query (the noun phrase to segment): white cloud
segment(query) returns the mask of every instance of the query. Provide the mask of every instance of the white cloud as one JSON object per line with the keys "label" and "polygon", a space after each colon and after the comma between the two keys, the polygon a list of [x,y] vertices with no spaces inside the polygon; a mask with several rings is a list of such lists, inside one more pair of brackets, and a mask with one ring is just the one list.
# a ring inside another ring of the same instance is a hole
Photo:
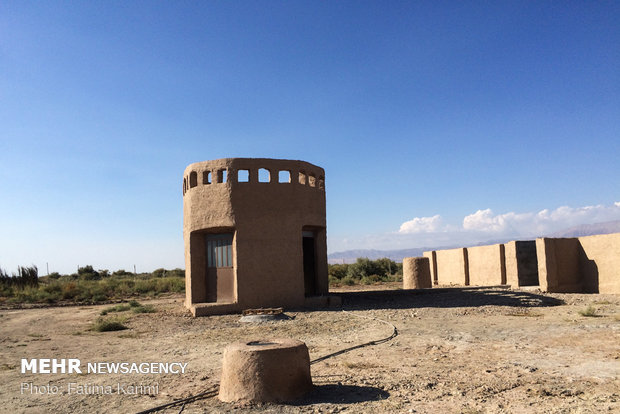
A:
{"label": "white cloud", "polygon": [[431,217],[417,217],[401,224],[399,231],[399,233],[405,234],[422,233],[428,233],[437,232],[441,230],[443,226],[443,221],[440,215],[436,215]]}
{"label": "white cloud", "polygon": [[401,224],[398,232],[378,233],[344,239],[330,237],[330,252],[355,249],[397,249],[419,247],[464,246],[496,240],[511,240],[540,237],[574,226],[620,220],[620,201],[609,205],[598,205],[572,208],[564,206],[553,209],[545,209],[535,212],[511,212],[496,214],[490,209],[482,209],[464,217],[461,223],[457,224],[448,223],[439,215],[428,217],[417,217]]}
{"label": "white cloud", "polygon": [[506,225],[505,220],[503,216],[494,216],[491,209],[486,209],[484,210],[479,210],[475,213],[467,216],[463,219],[463,228],[466,230],[491,231],[500,231],[504,229]]}
{"label": "white cloud", "polygon": [[599,205],[574,208],[565,206],[552,210],[544,209],[536,213],[532,212],[520,213],[511,212],[495,215],[491,209],[480,210],[463,218],[463,229],[465,230],[498,234],[521,235],[530,235],[539,236],[551,232],[582,224],[589,224],[608,221],[620,220],[620,203],[617,202],[610,206]]}
{"label": "white cloud", "polygon": [[429,247],[465,246],[497,240],[512,240],[545,236],[564,229],[584,224],[592,224],[620,220],[620,201],[609,205],[598,205],[573,208],[574,207],[563,206],[552,210],[544,209],[537,212],[511,212],[496,214],[490,209],[482,209],[464,217],[461,224],[455,225],[448,223],[439,215],[428,217],[417,217],[401,224],[398,232],[378,233],[349,238],[329,237],[329,252],[357,249],[399,249],[419,247]]}

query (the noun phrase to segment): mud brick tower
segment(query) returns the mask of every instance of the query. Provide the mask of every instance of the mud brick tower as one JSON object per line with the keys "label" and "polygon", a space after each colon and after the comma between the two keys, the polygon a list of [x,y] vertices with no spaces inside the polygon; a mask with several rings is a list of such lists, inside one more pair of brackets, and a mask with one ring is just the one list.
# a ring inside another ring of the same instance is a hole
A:
{"label": "mud brick tower", "polygon": [[327,266],[325,174],[322,168],[303,161],[242,158],[228,158],[191,164],[185,170],[183,180],[185,263],[186,267],[186,305],[195,316],[236,312],[247,308],[321,306],[329,304]]}

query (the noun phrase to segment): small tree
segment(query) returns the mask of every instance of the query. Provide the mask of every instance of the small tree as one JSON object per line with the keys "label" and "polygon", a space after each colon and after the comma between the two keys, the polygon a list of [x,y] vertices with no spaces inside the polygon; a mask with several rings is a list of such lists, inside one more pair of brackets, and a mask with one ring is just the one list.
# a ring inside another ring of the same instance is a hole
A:
{"label": "small tree", "polygon": [[391,275],[396,273],[398,268],[397,263],[388,258],[380,258],[375,261],[376,267],[379,272],[378,275],[385,276]]}
{"label": "small tree", "polygon": [[62,276],[57,272],[53,272],[48,275],[48,278],[52,280],[56,280],[60,278]]}
{"label": "small tree", "polygon": [[95,270],[93,268],[91,265],[86,265],[86,266],[78,268],[78,275],[80,279],[87,280],[97,280],[101,278],[100,274]]}
{"label": "small tree", "polygon": [[376,263],[371,260],[367,258],[358,258],[355,263],[348,266],[347,275],[355,279],[361,279],[373,275],[381,275],[381,269]]}
{"label": "small tree", "polygon": [[347,272],[349,265],[345,264],[332,264],[328,266],[328,276],[334,279],[341,280],[347,275]]}
{"label": "small tree", "polygon": [[185,271],[184,269],[176,268],[165,272],[167,273],[166,274],[166,276],[183,277],[185,277]]}
{"label": "small tree", "polygon": [[163,268],[158,268],[152,272],[152,275],[155,277],[164,277],[166,274],[166,270]]}

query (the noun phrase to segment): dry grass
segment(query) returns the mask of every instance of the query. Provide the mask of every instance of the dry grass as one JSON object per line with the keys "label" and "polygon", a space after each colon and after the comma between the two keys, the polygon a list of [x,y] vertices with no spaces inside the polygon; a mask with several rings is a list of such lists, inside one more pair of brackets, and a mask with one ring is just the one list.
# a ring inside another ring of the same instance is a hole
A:
{"label": "dry grass", "polygon": [[134,299],[128,303],[121,304],[107,308],[101,311],[100,315],[104,316],[109,313],[116,312],[116,313],[130,311],[130,310],[134,313],[152,313],[156,312],[155,308],[151,305],[143,305],[136,301]]}
{"label": "dry grass", "polygon": [[591,305],[585,309],[578,312],[581,316],[588,317],[599,317],[602,315],[598,315],[596,312],[596,308],[595,308]]}
{"label": "dry grass", "polygon": [[15,369],[16,367],[15,365],[7,364],[8,363],[4,363],[0,365],[0,371],[6,371]]}
{"label": "dry grass", "polygon": [[91,330],[98,332],[118,331],[128,329],[128,327],[124,325],[127,319],[126,317],[115,317],[111,318],[99,318],[95,321],[91,327]]}
{"label": "dry grass", "polygon": [[348,369],[369,369],[376,368],[379,366],[377,365],[372,363],[366,362],[358,362],[344,361],[340,364],[344,367]]}
{"label": "dry grass", "polygon": [[539,312],[535,312],[530,309],[526,308],[527,309],[519,309],[512,311],[509,312],[504,315],[508,316],[527,317],[541,317],[544,315],[543,314]]}
{"label": "dry grass", "polygon": [[139,333],[133,332],[126,332],[128,333],[123,333],[118,335],[119,338],[130,339],[134,339],[139,338]]}

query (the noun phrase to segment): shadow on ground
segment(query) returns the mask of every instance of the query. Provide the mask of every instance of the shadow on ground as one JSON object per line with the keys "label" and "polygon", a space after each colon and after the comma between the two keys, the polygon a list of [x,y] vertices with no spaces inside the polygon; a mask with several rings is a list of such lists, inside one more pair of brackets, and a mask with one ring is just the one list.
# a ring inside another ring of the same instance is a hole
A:
{"label": "shadow on ground", "polygon": [[325,385],[315,385],[313,391],[301,400],[296,401],[293,405],[302,406],[321,403],[342,404],[353,404],[363,402],[381,400],[389,397],[389,393],[379,388],[367,386],[343,385],[331,384]]}
{"label": "shadow on ground", "polygon": [[341,297],[343,310],[392,309],[423,308],[430,307],[442,308],[465,307],[475,307],[491,305],[496,306],[519,307],[543,307],[563,305],[563,300],[530,292],[515,291],[499,288],[436,288],[432,289],[408,290],[385,290],[332,293]]}

